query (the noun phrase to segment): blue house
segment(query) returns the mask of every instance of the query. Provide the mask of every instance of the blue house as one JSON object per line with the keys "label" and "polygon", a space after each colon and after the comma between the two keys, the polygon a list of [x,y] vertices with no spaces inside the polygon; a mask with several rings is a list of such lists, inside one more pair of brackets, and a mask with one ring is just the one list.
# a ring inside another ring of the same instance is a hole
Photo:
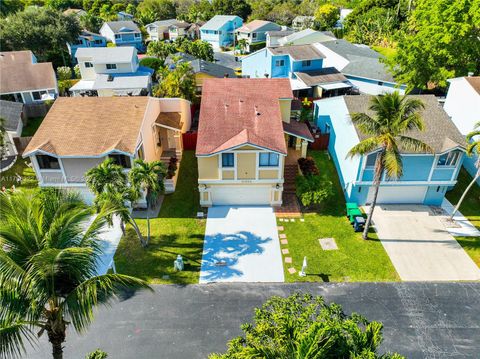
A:
{"label": "blue house", "polygon": [[333,95],[340,95],[352,87],[345,76],[333,67],[324,67],[324,62],[325,56],[315,45],[309,44],[298,45],[264,48],[247,56],[242,59],[242,75],[254,78],[270,77],[271,78],[289,78],[290,80],[292,89],[296,97],[314,97],[318,98]]}
{"label": "blue house", "polygon": [[83,29],[78,37],[75,41],[71,43],[66,43],[73,63],[76,63],[76,59],[75,54],[78,48],[91,47],[106,47],[107,41],[105,37],[98,34],[94,33],[84,30]]}
{"label": "blue house", "polygon": [[117,46],[131,46],[135,47],[138,51],[144,51],[145,48],[142,41],[142,35],[140,30],[136,24],[132,21],[114,21],[110,22],[105,22],[102,26],[99,33],[109,41],[113,43]]}
{"label": "blue house", "polygon": [[216,49],[233,44],[235,36],[235,31],[243,25],[243,21],[240,17],[232,15],[216,15],[212,18],[200,28],[200,36],[201,40],[209,42]]}
{"label": "blue house", "polygon": [[[433,149],[433,153],[402,153],[403,175],[400,179],[383,178],[379,190],[377,202],[381,204],[407,203],[431,205],[440,205],[447,191],[456,184],[459,171],[465,155],[464,138],[450,119],[433,95],[412,96],[421,100],[426,107],[420,112],[426,127],[424,131],[412,131],[406,135],[420,140],[427,144]],[[368,108],[371,96],[365,95],[335,97],[314,101],[314,120],[321,132],[330,134],[328,149],[336,167],[346,200],[363,205],[371,202],[373,193],[372,186],[374,175],[374,168],[377,152],[375,151],[367,155],[347,159],[347,154],[351,148],[367,137],[351,122],[350,117],[351,113],[365,113],[374,116]]]}

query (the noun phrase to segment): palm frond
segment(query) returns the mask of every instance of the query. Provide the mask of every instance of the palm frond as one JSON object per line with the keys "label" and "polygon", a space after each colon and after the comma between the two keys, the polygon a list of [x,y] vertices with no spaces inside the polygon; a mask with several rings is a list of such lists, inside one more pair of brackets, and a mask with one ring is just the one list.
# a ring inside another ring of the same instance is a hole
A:
{"label": "palm frond", "polygon": [[403,165],[401,156],[399,151],[397,147],[393,146],[386,150],[382,159],[383,160],[383,164],[387,177],[394,179],[400,178],[403,174]]}
{"label": "palm frond", "polygon": [[353,124],[354,124],[359,128],[362,133],[370,135],[377,135],[381,126],[379,122],[375,119],[364,113],[354,113],[350,116]]}
{"label": "palm frond", "polygon": [[373,151],[374,151],[380,147],[380,144],[377,137],[371,137],[362,141],[350,149],[350,150],[347,155],[347,158],[352,158],[358,155],[365,155]]}
{"label": "palm frond", "polygon": [[406,152],[419,153],[434,153],[434,151],[430,146],[419,140],[408,136],[400,135],[399,134],[398,139],[399,144]]}
{"label": "palm frond", "polygon": [[2,318],[0,321],[0,357],[5,358],[20,358],[25,352],[24,338],[33,346],[36,342],[36,338],[30,325],[23,321],[10,318]]}

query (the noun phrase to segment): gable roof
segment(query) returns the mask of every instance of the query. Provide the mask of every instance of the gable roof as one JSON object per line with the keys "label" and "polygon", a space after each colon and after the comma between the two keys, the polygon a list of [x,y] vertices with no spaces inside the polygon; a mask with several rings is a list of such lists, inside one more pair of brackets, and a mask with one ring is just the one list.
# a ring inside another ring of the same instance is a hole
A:
{"label": "gable roof", "polygon": [[196,153],[199,156],[209,156],[245,144],[253,145],[286,155],[286,148],[279,99],[293,98],[291,87],[288,79],[247,79],[243,78],[229,79],[205,79],[203,85]]}
{"label": "gable roof", "polygon": [[145,25],[145,27],[148,27],[153,25],[156,26],[170,26],[182,22],[176,19],[167,19],[165,20],[155,21],[149,24]]}
{"label": "gable roof", "polygon": [[42,63],[32,63],[32,57],[33,55],[31,51],[14,51],[10,52],[0,52],[0,93],[7,93],[27,91],[31,90],[52,89],[56,89],[56,78],[52,63],[48,62]]}
{"label": "gable roof", "polygon": [[320,70],[306,71],[299,72],[295,72],[295,75],[307,85],[310,86],[315,86],[320,84],[324,84],[338,82],[343,82],[348,80],[343,74],[333,67],[327,67],[329,68],[324,68]]}
{"label": "gable roof", "polygon": [[4,127],[6,131],[16,131],[18,127],[19,122],[22,121],[21,117],[23,109],[23,103],[10,101],[0,100],[0,118],[3,118],[5,120]]}
{"label": "gable roof", "polygon": [[85,38],[89,40],[93,40],[95,36],[96,37],[99,37],[104,39],[105,37],[99,34],[88,31],[84,29],[85,30],[82,30],[79,36]]}
{"label": "gable roof", "polygon": [[[465,139],[443,109],[434,95],[409,95],[408,98],[413,98],[421,100],[425,107],[420,113],[425,125],[425,131],[409,131],[405,134],[422,141],[431,147],[435,153],[442,153],[457,147],[465,148]],[[373,117],[373,112],[369,110],[370,102],[372,96],[366,95],[355,95],[351,96],[343,96],[344,100],[350,114],[355,113],[365,113]],[[365,135],[354,125],[360,141],[369,137]]]}
{"label": "gable roof", "polygon": [[91,62],[98,64],[114,63],[125,62],[131,62],[133,57],[137,54],[136,48],[131,46],[120,46],[116,47],[84,47],[77,49],[76,54],[76,58],[87,57],[91,58]]}
{"label": "gable roof", "polygon": [[223,26],[228,22],[233,21],[238,18],[240,19],[238,16],[234,15],[216,15],[212,18],[201,27],[202,30],[217,30]]}
{"label": "gable roof", "polygon": [[61,97],[56,100],[24,152],[24,157],[38,150],[46,152],[53,155],[62,156],[98,157],[115,150],[131,154],[135,151],[140,129],[149,98],[140,96],[130,97]]}
{"label": "gable roof", "polygon": [[473,88],[479,95],[480,93],[480,76],[472,77],[474,76],[468,76],[470,77],[465,77],[465,79]]}
{"label": "gable roof", "polygon": [[271,37],[285,37],[294,33],[296,32],[293,30],[275,30],[273,31],[267,31],[266,34]]}
{"label": "gable roof", "polygon": [[121,32],[126,28],[131,30],[135,32],[140,32],[139,28],[138,27],[133,21],[129,20],[124,20],[126,21],[116,21],[106,22],[105,24],[110,27],[111,30],[115,33]]}
{"label": "gable roof", "polygon": [[279,47],[269,48],[269,51],[274,55],[287,55],[291,56],[293,60],[297,61],[302,60],[308,60],[321,59],[326,57],[322,52],[312,45],[293,45],[291,46],[283,46]]}
{"label": "gable roof", "polygon": [[260,20],[254,20],[250,22],[237,29],[238,33],[239,32],[249,33],[260,29],[265,26],[269,25],[273,25],[270,27],[274,28],[277,28],[279,31],[281,28],[281,26],[274,23],[270,21]]}
{"label": "gable roof", "polygon": [[193,69],[194,73],[202,73],[210,75],[218,78],[222,78],[226,76],[232,78],[237,77],[234,70],[219,64],[195,58],[194,56],[184,53],[178,52],[173,55],[169,55],[167,59],[167,63],[172,63],[172,57],[180,57],[180,62],[189,62]]}
{"label": "gable roof", "polygon": [[294,43],[294,42],[307,37],[312,37],[311,43],[318,42],[322,42],[335,40],[336,38],[322,32],[316,31],[312,29],[308,28],[300,31],[291,33],[292,34],[288,34],[283,38],[278,41],[282,45],[290,43]]}

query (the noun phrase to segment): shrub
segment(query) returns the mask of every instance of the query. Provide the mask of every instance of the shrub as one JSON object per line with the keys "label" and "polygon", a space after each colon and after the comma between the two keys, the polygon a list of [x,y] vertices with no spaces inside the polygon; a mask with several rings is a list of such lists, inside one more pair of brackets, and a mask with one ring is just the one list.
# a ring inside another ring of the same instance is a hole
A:
{"label": "shrub", "polygon": [[115,46],[117,45],[112,42],[107,42],[107,47],[117,47]]}
{"label": "shrub", "polygon": [[171,157],[169,161],[169,164],[167,170],[167,179],[169,179],[173,178],[175,174],[178,167],[177,165],[178,159],[177,157]]}
{"label": "shrub", "polygon": [[311,157],[305,157],[307,158],[302,158],[298,159],[298,163],[301,171],[304,176],[315,175],[319,175],[319,171],[313,158]]}
{"label": "shrub", "polygon": [[75,78],[77,78],[77,79],[81,78],[81,75],[80,68],[79,64],[75,65],[74,68]]}
{"label": "shrub", "polygon": [[109,355],[105,352],[99,349],[95,350],[95,351],[88,354],[87,355],[85,358],[86,359],[106,359],[108,356]]}
{"label": "shrub", "polygon": [[150,68],[156,71],[157,71],[162,67],[164,66],[164,61],[161,60],[161,59],[150,57],[145,57],[147,58],[143,58],[140,62],[140,65],[146,67]]}
{"label": "shrub", "polygon": [[250,49],[250,53],[254,52],[263,48],[266,46],[266,42],[260,42],[258,43],[250,44],[249,49]]}
{"label": "shrub", "polygon": [[59,81],[61,81],[68,80],[72,78],[72,72],[70,67],[64,66],[62,66],[57,68],[57,76]]}
{"label": "shrub", "polygon": [[296,193],[302,204],[306,207],[310,207],[317,206],[321,204],[326,200],[333,195],[333,186],[332,182],[328,181],[324,181],[318,176],[310,176],[297,176],[296,181]]}

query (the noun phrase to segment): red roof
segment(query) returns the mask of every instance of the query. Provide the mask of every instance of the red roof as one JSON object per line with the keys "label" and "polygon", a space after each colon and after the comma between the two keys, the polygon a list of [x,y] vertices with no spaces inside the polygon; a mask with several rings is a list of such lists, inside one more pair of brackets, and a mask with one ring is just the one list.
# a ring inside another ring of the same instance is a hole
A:
{"label": "red roof", "polygon": [[289,99],[293,98],[289,80],[285,78],[279,79],[269,79],[224,78],[220,79],[206,79],[203,83],[198,135],[196,154],[200,156],[213,154],[227,150],[237,146],[249,144],[284,154],[286,154],[286,149],[279,99]]}

